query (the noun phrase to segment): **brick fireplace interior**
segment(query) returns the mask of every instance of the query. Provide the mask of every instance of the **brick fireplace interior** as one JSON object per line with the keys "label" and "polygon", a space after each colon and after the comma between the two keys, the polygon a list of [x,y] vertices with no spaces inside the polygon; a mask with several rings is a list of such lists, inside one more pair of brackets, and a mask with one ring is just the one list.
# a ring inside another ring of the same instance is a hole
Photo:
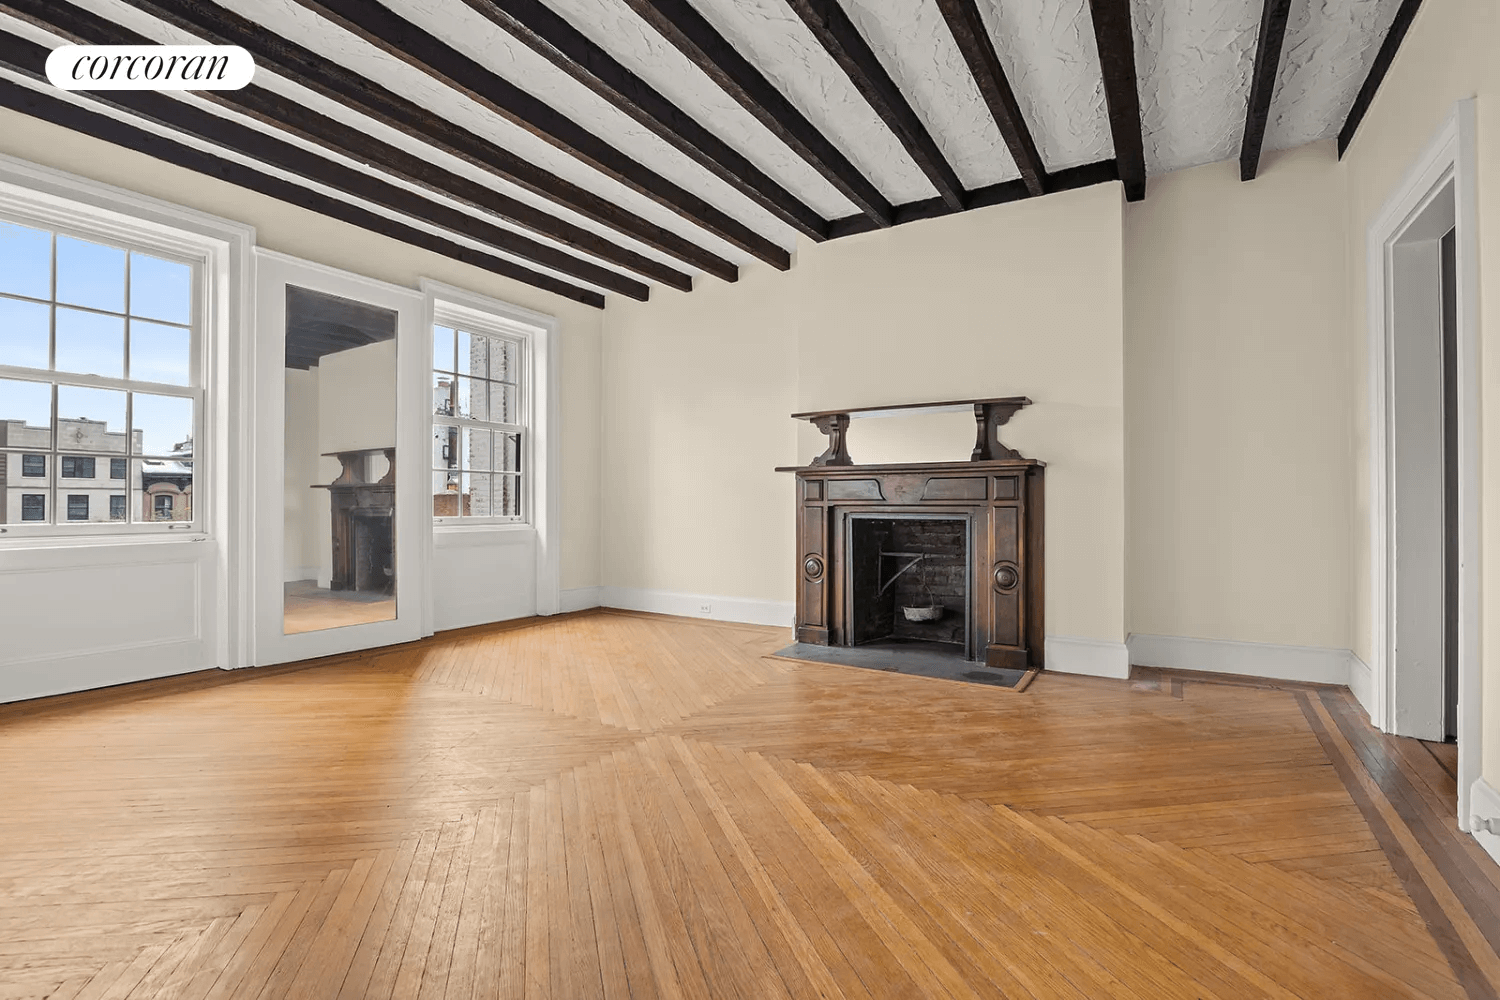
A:
{"label": "brick fireplace interior", "polygon": [[[878,643],[922,643],[930,649],[948,651],[959,657],[969,657],[969,525],[967,519],[924,516],[852,516],[850,522],[848,573],[852,616],[851,645]],[[920,608],[941,605],[942,616],[932,621],[910,621],[901,608]]]}

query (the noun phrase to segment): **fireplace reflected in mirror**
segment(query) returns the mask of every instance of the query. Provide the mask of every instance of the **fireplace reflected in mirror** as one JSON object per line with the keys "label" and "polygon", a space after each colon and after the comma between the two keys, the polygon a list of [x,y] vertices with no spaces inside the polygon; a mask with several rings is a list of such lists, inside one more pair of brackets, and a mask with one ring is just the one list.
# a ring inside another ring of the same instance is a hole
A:
{"label": "fireplace reflected in mirror", "polygon": [[397,577],[395,557],[396,312],[290,284],[286,287],[284,633],[291,634],[395,619]]}

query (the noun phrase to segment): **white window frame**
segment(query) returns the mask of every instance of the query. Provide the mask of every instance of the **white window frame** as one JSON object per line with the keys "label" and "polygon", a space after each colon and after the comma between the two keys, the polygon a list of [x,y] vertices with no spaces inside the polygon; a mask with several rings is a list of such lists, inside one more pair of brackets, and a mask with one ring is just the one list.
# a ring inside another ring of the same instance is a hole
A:
{"label": "white window frame", "polygon": [[[129,204],[103,194],[88,200],[75,200],[40,186],[35,188],[10,183],[9,171],[0,168],[0,220],[189,265],[193,267],[189,387],[23,367],[0,365],[0,378],[167,395],[194,399],[194,500],[192,521],[162,522],[146,520],[140,510],[130,522],[69,522],[62,515],[61,451],[56,440],[46,449],[31,450],[49,456],[48,490],[54,497],[45,522],[18,522],[0,525],[0,546],[23,544],[61,545],[165,536],[207,538],[211,533],[213,479],[217,457],[209,436],[212,423],[210,391],[216,342],[221,339],[228,317],[224,302],[228,291],[231,248],[227,243],[175,227],[148,214],[134,215]],[[94,452],[96,458],[124,457],[130,462],[140,461],[136,456]],[[69,194],[95,194],[74,188]]]}
{"label": "white window frame", "polygon": [[[469,525],[530,526],[534,491],[531,487],[531,443],[534,420],[532,401],[533,366],[531,359],[535,329],[500,317],[438,300],[433,307],[433,321],[429,328],[429,336],[439,326],[455,329],[456,334],[467,333],[513,342],[517,347],[517,391],[516,408],[521,422],[514,424],[465,418],[455,415],[432,415],[432,428],[455,426],[502,433],[520,433],[519,474],[521,516],[433,516],[435,526],[446,527]],[[429,461],[428,482],[436,471]],[[437,373],[434,367],[429,378]]]}
{"label": "white window frame", "polygon": [[[535,532],[536,547],[536,607],[538,616],[556,614],[561,609],[560,534],[561,525],[560,454],[560,326],[558,318],[424,277],[419,286],[427,300],[425,362],[431,374],[432,332],[435,325],[469,325],[479,333],[490,329],[525,338],[525,416],[528,433],[523,437],[523,513],[528,514],[524,521],[494,521],[470,518],[432,518],[433,531],[428,535],[430,567],[433,541],[442,535],[452,540],[468,532],[513,533]],[[431,606],[425,612],[430,632]],[[433,588],[429,585],[425,590],[430,603]]]}

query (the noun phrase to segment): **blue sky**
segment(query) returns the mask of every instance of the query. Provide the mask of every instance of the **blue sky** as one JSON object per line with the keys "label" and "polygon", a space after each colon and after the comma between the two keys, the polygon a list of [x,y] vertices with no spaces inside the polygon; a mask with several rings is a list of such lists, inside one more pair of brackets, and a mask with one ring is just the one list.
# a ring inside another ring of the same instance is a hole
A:
{"label": "blue sky", "polygon": [[[178,385],[190,384],[192,271],[188,265],[11,223],[0,222],[0,365],[47,370],[55,311],[56,372],[123,378],[128,373],[132,379]],[[178,398],[137,393],[133,405],[135,427],[144,432],[146,453],[163,454],[192,433],[191,401]],[[106,420],[111,431],[125,430],[125,392],[65,386],[59,388],[59,416]],[[22,419],[34,426],[45,426],[50,418],[51,388],[43,383],[0,379],[0,419]]]}

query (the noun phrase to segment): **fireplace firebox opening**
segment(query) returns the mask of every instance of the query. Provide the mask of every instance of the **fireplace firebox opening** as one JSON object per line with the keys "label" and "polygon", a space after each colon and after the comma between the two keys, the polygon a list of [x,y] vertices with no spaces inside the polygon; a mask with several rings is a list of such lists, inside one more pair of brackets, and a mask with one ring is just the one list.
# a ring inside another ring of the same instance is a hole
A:
{"label": "fireplace firebox opening", "polygon": [[350,513],[354,548],[352,589],[359,592],[394,593],[394,574],[393,517],[389,511],[365,511],[356,509]]}
{"label": "fireplace firebox opening", "polygon": [[851,514],[849,518],[848,559],[848,592],[851,600],[848,644],[856,646],[879,643],[905,645],[916,644],[933,651],[944,651],[965,659],[974,658],[970,643],[970,525],[967,517],[884,513],[877,515]]}

